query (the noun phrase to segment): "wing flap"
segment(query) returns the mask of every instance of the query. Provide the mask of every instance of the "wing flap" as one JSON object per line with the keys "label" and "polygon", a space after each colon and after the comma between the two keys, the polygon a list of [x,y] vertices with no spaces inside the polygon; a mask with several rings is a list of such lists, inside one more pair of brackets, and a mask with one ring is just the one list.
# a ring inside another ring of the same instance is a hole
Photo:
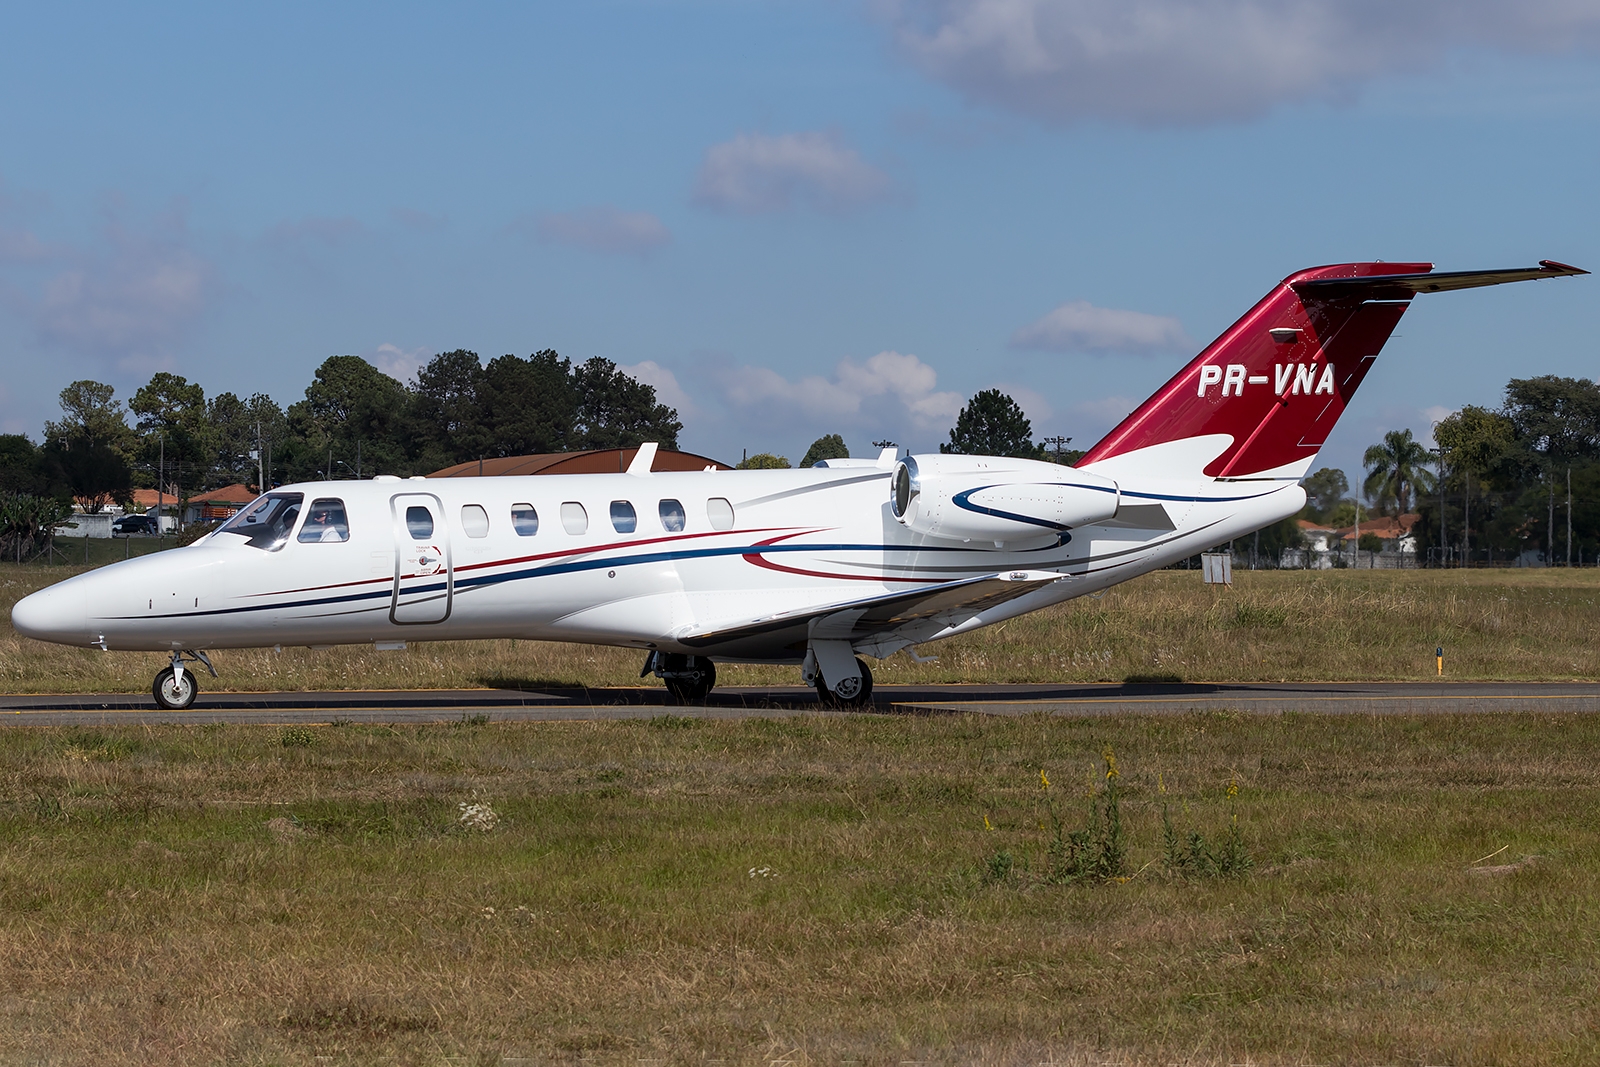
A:
{"label": "wing flap", "polygon": [[734,648],[750,640],[767,647],[777,644],[795,645],[801,652],[810,638],[860,641],[870,637],[888,635],[903,627],[945,617],[968,618],[989,608],[1012,600],[1067,577],[1053,571],[1012,571],[964,579],[908,591],[809,608],[723,625],[677,637],[678,645],[705,650],[719,645]]}

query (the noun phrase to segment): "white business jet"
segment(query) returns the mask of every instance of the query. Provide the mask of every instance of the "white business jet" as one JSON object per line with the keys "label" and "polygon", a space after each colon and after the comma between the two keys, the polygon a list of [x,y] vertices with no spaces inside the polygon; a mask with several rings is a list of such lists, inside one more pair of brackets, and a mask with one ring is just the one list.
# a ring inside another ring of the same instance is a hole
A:
{"label": "white business jet", "polygon": [[36,639],[108,650],[161,650],[172,656],[152,687],[161,708],[187,709],[197,697],[196,663],[217,675],[207,652],[227,648],[368,643],[395,650],[415,641],[503,638],[573,641],[640,648],[676,702],[702,701],[715,683],[715,662],[797,663],[825,701],[847,705],[867,702],[873,679],[862,655],[879,658],[1106,588],[1296,514],[1306,499],[1298,483],[1415,294],[1587,272],[1547,260],[1537,268],[1435,274],[1427,263],[1357,263],[1308,269],[1289,276],[1072,467],[1010,458],[940,454],[833,460],[802,470],[652,472],[655,445],[642,446],[625,474],[313,482],[273,489],[198,543],[84,573],[28,596],[12,609],[16,631]]}

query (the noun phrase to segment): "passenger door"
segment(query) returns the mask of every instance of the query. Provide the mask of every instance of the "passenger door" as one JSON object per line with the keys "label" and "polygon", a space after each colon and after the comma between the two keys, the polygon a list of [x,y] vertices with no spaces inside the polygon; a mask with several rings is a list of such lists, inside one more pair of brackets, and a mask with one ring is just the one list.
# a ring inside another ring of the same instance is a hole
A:
{"label": "passenger door", "polygon": [[453,598],[453,574],[448,531],[443,507],[438,497],[423,493],[406,493],[393,496],[391,502],[396,564],[390,618],[395,624],[424,624],[442,622],[450,616]]}

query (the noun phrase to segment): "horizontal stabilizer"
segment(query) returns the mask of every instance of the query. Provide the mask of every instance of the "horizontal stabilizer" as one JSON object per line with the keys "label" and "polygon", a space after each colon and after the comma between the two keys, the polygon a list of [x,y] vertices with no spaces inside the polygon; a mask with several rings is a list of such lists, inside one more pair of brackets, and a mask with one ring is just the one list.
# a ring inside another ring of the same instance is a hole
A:
{"label": "horizontal stabilizer", "polygon": [[1538,267],[1434,273],[1418,273],[1340,278],[1327,278],[1291,283],[1293,288],[1305,297],[1327,300],[1361,299],[1366,300],[1408,299],[1415,294],[1457,290],[1531,280],[1588,274],[1586,270],[1544,259]]}

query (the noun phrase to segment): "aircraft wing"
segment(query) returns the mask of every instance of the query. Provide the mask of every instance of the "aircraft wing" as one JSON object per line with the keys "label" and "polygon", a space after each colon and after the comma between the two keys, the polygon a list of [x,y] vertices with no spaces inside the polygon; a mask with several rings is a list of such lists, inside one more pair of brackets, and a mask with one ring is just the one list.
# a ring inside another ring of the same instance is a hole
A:
{"label": "aircraft wing", "polygon": [[734,654],[762,659],[783,658],[802,655],[810,639],[863,641],[874,638],[889,651],[923,640],[949,625],[1064,579],[1057,571],[1016,571],[991,574],[898,592],[754,618],[680,636],[678,644],[719,654]]}

